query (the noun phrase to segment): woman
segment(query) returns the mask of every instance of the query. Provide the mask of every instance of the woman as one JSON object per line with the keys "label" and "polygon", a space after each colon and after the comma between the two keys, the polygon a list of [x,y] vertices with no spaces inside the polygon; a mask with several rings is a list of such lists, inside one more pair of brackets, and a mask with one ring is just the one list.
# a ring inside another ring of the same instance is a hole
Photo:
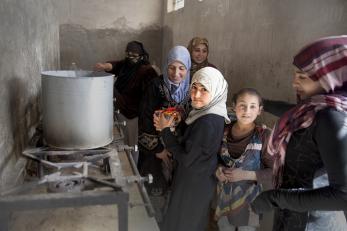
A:
{"label": "woman", "polygon": [[268,140],[271,130],[262,125],[258,125],[255,121],[261,113],[263,104],[261,96],[255,89],[249,88],[243,88],[233,96],[233,109],[236,115],[236,121],[226,126],[224,130],[224,136],[222,146],[219,155],[220,155],[221,165],[215,173],[219,181],[217,188],[217,196],[216,205],[217,203],[216,215],[220,231],[231,231],[235,230],[242,231],[255,231],[259,224],[259,216],[251,211],[250,204],[262,190],[262,186],[271,183],[271,168],[273,164],[273,158],[267,153],[266,149]]}
{"label": "woman", "polygon": [[[179,112],[182,119],[187,117],[189,109],[189,85],[190,79],[189,70],[191,66],[190,56],[188,50],[182,46],[174,46],[169,52],[163,68],[163,75],[150,82],[141,104],[139,122],[139,146],[140,154],[138,166],[139,170],[142,175],[152,174],[155,181],[151,184],[145,184],[150,196],[160,196],[164,195],[170,183],[173,165],[170,155],[164,147],[159,138],[159,134],[156,130],[153,124],[153,113],[157,110],[173,107]],[[179,132],[178,128],[175,132]]]}
{"label": "woman", "polygon": [[[108,72],[113,74],[117,77],[114,86],[115,109],[120,110],[119,119],[126,122],[127,125],[124,130],[124,143],[130,146],[138,145],[138,121],[140,101],[150,80],[159,76],[149,63],[149,56],[142,43],[137,41],[132,41],[127,44],[125,51],[125,58],[117,61],[109,61],[105,63],[97,63],[94,68],[95,70]],[[138,160],[138,152],[133,151],[132,154],[136,163]]]}
{"label": "woman", "polygon": [[172,191],[167,213],[164,218],[163,225],[161,230],[168,231],[201,231],[206,229],[208,219],[210,203],[214,195],[216,181],[214,177],[214,173],[217,166],[217,155],[221,142],[223,134],[224,122],[230,123],[227,113],[226,105],[227,93],[227,83],[222,75],[217,69],[210,67],[205,67],[195,73],[192,81],[190,93],[191,95],[191,104],[193,108],[185,122],[187,126],[180,142],[170,129],[173,119],[167,119],[163,116],[154,115],[154,123],[157,130],[161,131],[161,137],[167,150],[171,153],[178,164],[173,180]]}
{"label": "woman", "polygon": [[261,193],[252,204],[254,211],[262,213],[276,208],[273,230],[291,230],[295,231],[314,230],[331,230],[338,231],[347,230],[346,221],[341,210],[345,210],[347,206],[347,95],[347,36],[338,36],[320,39],[305,47],[293,58],[296,69],[293,82],[293,87],[296,91],[299,101],[297,105],[285,113],[279,120],[270,137],[268,148],[269,153],[275,157],[274,170],[274,185],[276,189]]}
{"label": "woman", "polygon": [[198,37],[194,37],[189,43],[188,47],[191,57],[192,66],[190,70],[190,76],[193,76],[195,72],[202,68],[207,66],[217,68],[212,64],[208,62],[209,44],[207,39],[205,38]]}

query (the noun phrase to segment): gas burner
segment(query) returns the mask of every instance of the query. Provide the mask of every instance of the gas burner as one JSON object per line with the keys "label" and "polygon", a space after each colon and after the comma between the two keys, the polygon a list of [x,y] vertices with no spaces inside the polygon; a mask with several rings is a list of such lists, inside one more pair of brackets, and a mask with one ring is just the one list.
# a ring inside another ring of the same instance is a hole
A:
{"label": "gas burner", "polygon": [[[61,150],[46,148],[27,149],[22,154],[37,163],[37,174],[38,178],[19,186],[0,193],[0,230],[9,230],[8,226],[11,212],[19,210],[47,209],[51,208],[70,207],[75,207],[95,205],[117,204],[118,212],[118,231],[128,231],[128,207],[142,205],[146,208],[148,215],[152,217],[155,213],[144,186],[144,182],[152,182],[152,176],[144,177],[140,176],[130,151],[137,148],[125,145],[114,143],[112,147],[105,147],[92,150]],[[137,183],[144,202],[144,204],[133,204],[129,203],[129,197],[128,186],[133,183]],[[124,176],[119,157],[120,152],[125,153],[135,174],[131,176]],[[42,187],[46,189],[43,192]]]}
{"label": "gas burner", "polygon": [[84,185],[85,181],[83,180],[68,180],[64,181],[61,181],[49,183],[47,187],[48,192],[58,193],[59,192],[80,192],[84,189]]}

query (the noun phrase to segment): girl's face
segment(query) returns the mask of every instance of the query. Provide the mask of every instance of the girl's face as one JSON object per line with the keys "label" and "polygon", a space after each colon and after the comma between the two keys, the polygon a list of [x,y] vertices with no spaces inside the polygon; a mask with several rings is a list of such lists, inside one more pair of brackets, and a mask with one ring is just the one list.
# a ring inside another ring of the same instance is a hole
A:
{"label": "girl's face", "polygon": [[187,74],[187,70],[185,66],[185,65],[178,61],[174,61],[174,62],[168,65],[168,76],[169,80],[176,84],[178,84],[182,82],[185,78]]}
{"label": "girl's face", "polygon": [[258,96],[246,93],[241,95],[237,98],[237,101],[234,109],[237,118],[237,122],[243,124],[247,125],[253,123],[257,117],[257,116],[261,114],[262,107],[259,104],[259,100]]}
{"label": "girl's face", "polygon": [[300,100],[303,100],[317,94],[323,93],[325,92],[318,81],[313,81],[306,73],[302,71],[295,67],[295,71],[292,83],[292,86],[296,92],[296,93]]}
{"label": "girl's face", "polygon": [[199,83],[193,83],[191,88],[191,92],[192,107],[196,109],[199,109],[209,104],[211,100],[211,95],[203,85]]}
{"label": "girl's face", "polygon": [[207,58],[208,54],[208,50],[206,45],[204,44],[200,44],[196,46],[192,49],[191,57],[194,62],[199,64],[204,62]]}

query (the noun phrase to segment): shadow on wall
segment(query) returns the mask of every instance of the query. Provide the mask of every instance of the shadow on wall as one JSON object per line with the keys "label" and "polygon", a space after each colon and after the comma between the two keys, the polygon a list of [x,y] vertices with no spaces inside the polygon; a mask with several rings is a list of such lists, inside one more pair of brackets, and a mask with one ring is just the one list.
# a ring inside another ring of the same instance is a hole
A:
{"label": "shadow on wall", "polygon": [[166,26],[162,28],[163,34],[163,41],[162,48],[163,46],[162,53],[162,62],[163,64],[165,60],[169,51],[173,46],[177,45],[181,45],[186,46],[186,44],[173,44],[173,32],[171,28]]}
{"label": "shadow on wall", "polygon": [[[28,146],[28,142],[31,137],[35,131],[35,128],[39,120],[40,116],[40,107],[39,94],[34,96],[29,94],[25,81],[21,79],[14,76],[13,78],[8,81],[9,97],[9,106],[8,110],[11,115],[9,126],[11,127],[9,129],[12,133],[12,137],[13,144],[12,148],[3,159],[0,165],[0,176],[3,176],[4,171],[10,162],[13,161],[15,166],[14,167],[9,174],[13,174],[17,176],[19,172],[24,166],[18,166],[18,160],[22,151]],[[7,177],[4,179],[8,179],[8,183],[12,184],[16,183],[12,177]],[[21,163],[25,165],[25,162]]]}
{"label": "shadow on wall", "polygon": [[124,58],[124,53],[126,45],[129,41],[137,40],[143,43],[148,53],[149,53],[151,62],[159,66],[161,65],[162,45],[162,28],[154,26],[152,27],[142,28],[141,31],[133,30],[105,29],[86,29],[80,25],[72,24],[64,24],[60,26],[60,55],[61,69],[69,69],[72,62],[75,62],[80,69],[90,70],[96,62],[101,62],[109,60],[115,60]]}

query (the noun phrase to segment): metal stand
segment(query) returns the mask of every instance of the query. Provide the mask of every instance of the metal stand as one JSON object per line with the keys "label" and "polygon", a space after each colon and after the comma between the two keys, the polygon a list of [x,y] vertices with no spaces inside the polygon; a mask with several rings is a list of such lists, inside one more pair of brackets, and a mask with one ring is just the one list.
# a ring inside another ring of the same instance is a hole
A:
{"label": "metal stand", "polygon": [[[128,207],[133,205],[129,203],[129,197],[128,186],[133,183],[137,183],[144,203],[137,205],[145,206],[149,216],[153,217],[155,213],[143,183],[147,181],[151,183],[153,181],[152,176],[144,177],[140,176],[130,151],[138,147],[130,147],[122,143],[124,136],[121,126],[126,126],[125,122],[115,122],[115,128],[118,134],[111,146],[92,150],[55,150],[47,147],[30,149],[25,150],[22,154],[26,157],[37,162],[37,179],[27,183],[0,193],[0,231],[5,231],[9,230],[9,222],[11,213],[16,211],[72,207],[80,207],[94,205],[98,205],[117,204],[118,214],[118,231],[128,231]],[[125,152],[135,175],[129,176],[124,176],[118,154]],[[59,190],[48,193],[32,193],[36,188],[44,186],[48,189],[52,185]],[[59,162],[54,162],[50,160],[55,157],[73,157],[80,156],[78,160]],[[89,168],[97,168],[107,175],[104,177],[89,175]],[[88,183],[95,188],[90,189],[82,186],[79,187],[77,183],[83,184]],[[97,190],[98,187],[103,187],[103,190]]]}
{"label": "metal stand", "polygon": [[[33,149],[25,150],[22,155],[38,162],[38,171],[39,179],[0,193],[0,230],[5,231],[9,229],[8,224],[10,213],[17,211],[43,209],[51,208],[78,207],[93,205],[117,204],[118,210],[118,231],[128,231],[128,217],[129,195],[127,188],[129,184],[135,182],[142,183],[148,179],[137,175],[136,176],[124,177],[117,149],[105,148],[94,150],[75,151],[53,150],[46,148]],[[66,183],[66,187],[67,191],[55,193],[32,193],[31,191],[39,186],[44,186],[58,182],[68,182],[71,181],[87,181],[96,185],[92,190],[83,190],[82,186],[77,192],[70,189],[70,184]],[[96,167],[99,162],[107,163],[107,167],[103,166],[98,166],[102,169],[107,169],[110,176],[106,179],[89,175],[88,170],[89,167]],[[60,156],[75,155],[79,155],[83,154],[81,161],[63,162],[52,162],[48,160],[50,156]],[[73,174],[63,174],[63,170],[73,168]],[[56,171],[45,176],[44,171],[49,169]],[[100,186],[106,190],[93,190]]]}
{"label": "metal stand", "polygon": [[0,205],[1,209],[0,216],[0,230],[5,231],[9,229],[8,223],[11,212],[18,211],[54,208],[73,207],[79,207],[93,205],[97,205],[118,204],[118,230],[123,231],[128,231],[128,209],[129,195],[127,192],[103,191],[85,191],[78,193],[56,193],[42,194],[26,195],[6,196],[0,198]]}

